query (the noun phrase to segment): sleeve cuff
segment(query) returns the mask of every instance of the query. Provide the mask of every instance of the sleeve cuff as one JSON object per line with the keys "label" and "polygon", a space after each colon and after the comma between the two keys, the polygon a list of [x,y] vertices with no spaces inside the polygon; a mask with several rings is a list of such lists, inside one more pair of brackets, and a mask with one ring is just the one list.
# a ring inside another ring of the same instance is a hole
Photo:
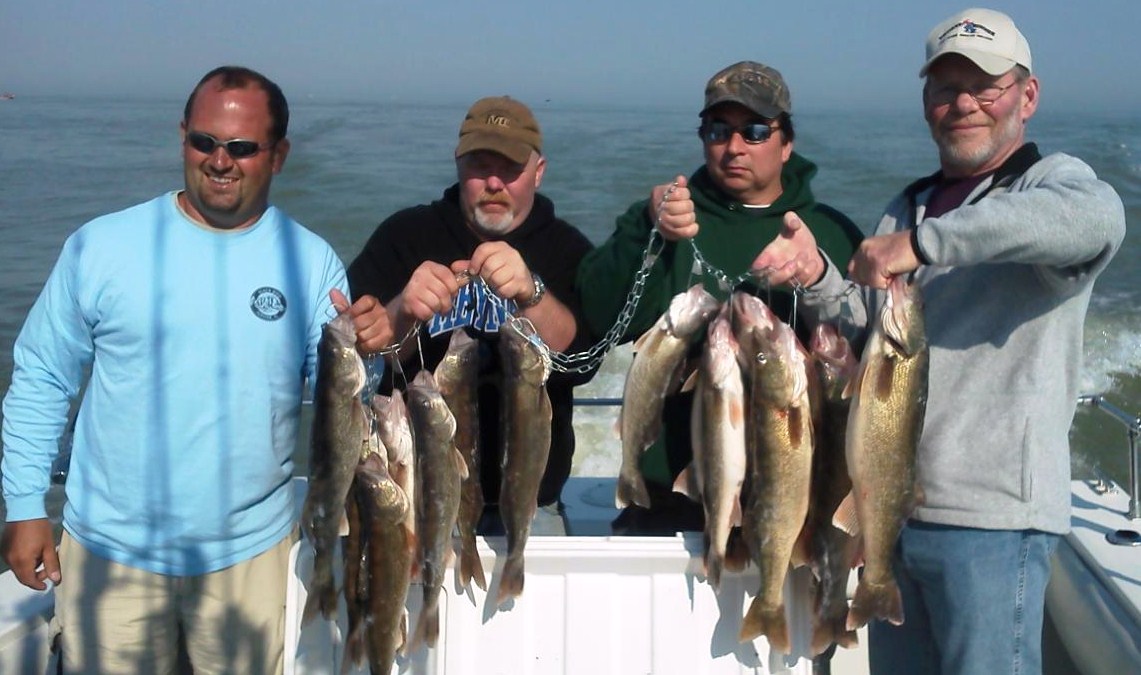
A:
{"label": "sleeve cuff", "polygon": [[910,243],[914,254],[921,264],[926,265],[930,265],[931,261],[922,250],[919,244],[918,237],[918,227],[913,227],[910,231]]}

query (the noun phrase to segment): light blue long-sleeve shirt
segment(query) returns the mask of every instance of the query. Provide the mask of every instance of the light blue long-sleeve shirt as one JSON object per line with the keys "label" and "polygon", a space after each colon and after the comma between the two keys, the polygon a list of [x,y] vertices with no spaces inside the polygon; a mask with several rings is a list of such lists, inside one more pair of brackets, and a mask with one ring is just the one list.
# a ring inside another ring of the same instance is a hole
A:
{"label": "light blue long-sleeve shirt", "polygon": [[50,467],[72,401],[87,381],[77,419],[64,510],[64,528],[91,552],[120,563],[163,574],[192,575],[218,570],[257,555],[285,537],[293,526],[291,479],[304,380],[314,376],[321,326],[334,315],[328,295],[332,287],[348,294],[342,263],[326,242],[271,206],[254,226],[233,232],[211,231],[193,222],[179,209],[173,192],[123,211],[92,220],[69,237],[15,344],[13,381],[3,404],[3,490],[9,522],[43,517]]}

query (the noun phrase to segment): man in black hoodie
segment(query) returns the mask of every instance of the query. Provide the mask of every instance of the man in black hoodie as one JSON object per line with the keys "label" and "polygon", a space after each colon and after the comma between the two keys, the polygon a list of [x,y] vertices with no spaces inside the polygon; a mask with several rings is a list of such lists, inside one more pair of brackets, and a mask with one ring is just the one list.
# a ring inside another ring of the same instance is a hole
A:
{"label": "man in black hoodie", "polygon": [[[423,322],[419,338],[407,340],[398,353],[408,382],[423,367],[433,371],[446,353],[452,329],[465,330],[480,343],[480,476],[487,509],[485,523],[493,523],[500,486],[501,449],[500,406],[501,371],[497,346],[499,330],[510,313],[530,320],[550,350],[571,353],[590,347],[591,338],[582,321],[574,283],[578,262],[592,247],[588,239],[568,223],[556,217],[552,202],[538,192],[545,169],[540,126],[527,105],[505,96],[480,99],[470,108],[461,127],[455,155],[458,181],[432,203],[401,210],[381,223],[347,271],[353,296],[372,295],[385,303],[398,339]],[[534,534],[558,533],[563,527],[559,497],[570,472],[574,446],[572,422],[572,388],[589,380],[594,371],[585,374],[552,372],[547,387],[553,410],[550,456],[539,492]],[[462,282],[468,276],[482,278],[485,284]]]}

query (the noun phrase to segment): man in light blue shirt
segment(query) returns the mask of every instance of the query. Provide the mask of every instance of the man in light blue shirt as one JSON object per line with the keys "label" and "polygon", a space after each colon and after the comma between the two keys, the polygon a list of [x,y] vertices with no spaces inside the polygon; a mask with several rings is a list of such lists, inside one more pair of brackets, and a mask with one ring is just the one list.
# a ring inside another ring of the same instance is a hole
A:
{"label": "man in light blue shirt", "polygon": [[[361,351],[377,350],[392,340],[385,308],[368,296],[349,306],[343,264],[326,242],[268,203],[270,184],[288,157],[288,106],[278,86],[255,71],[226,65],[205,75],[188,99],[182,124],[185,188],[89,222],[69,237],[15,344],[13,381],[3,404],[3,492],[8,510],[0,551],[22,583],[39,590],[52,580],[67,672],[169,672],[181,628],[194,666],[206,672],[281,672],[287,556],[294,529],[291,481],[303,382],[315,376],[317,347],[323,324],[342,310],[353,315]],[[91,370],[77,418],[58,559],[44,505],[50,469],[71,403]]]}

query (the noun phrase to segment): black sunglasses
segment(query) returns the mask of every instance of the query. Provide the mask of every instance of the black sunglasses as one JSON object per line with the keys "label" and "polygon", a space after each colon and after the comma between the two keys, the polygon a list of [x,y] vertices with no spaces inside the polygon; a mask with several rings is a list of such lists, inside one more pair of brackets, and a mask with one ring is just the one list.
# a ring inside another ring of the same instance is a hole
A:
{"label": "black sunglasses", "polygon": [[728,142],[734,133],[739,133],[747,144],[760,144],[768,140],[779,127],[774,127],[764,122],[751,123],[736,127],[721,121],[712,121],[702,125],[698,130],[699,136],[707,143],[719,144]]}
{"label": "black sunglasses", "polygon": [[218,146],[223,146],[231,158],[240,159],[252,157],[262,150],[272,147],[275,143],[270,143],[263,146],[256,141],[243,139],[233,139],[226,141],[220,141],[211,135],[201,132],[193,131],[186,134],[187,142],[197,151],[208,155],[213,153]]}

